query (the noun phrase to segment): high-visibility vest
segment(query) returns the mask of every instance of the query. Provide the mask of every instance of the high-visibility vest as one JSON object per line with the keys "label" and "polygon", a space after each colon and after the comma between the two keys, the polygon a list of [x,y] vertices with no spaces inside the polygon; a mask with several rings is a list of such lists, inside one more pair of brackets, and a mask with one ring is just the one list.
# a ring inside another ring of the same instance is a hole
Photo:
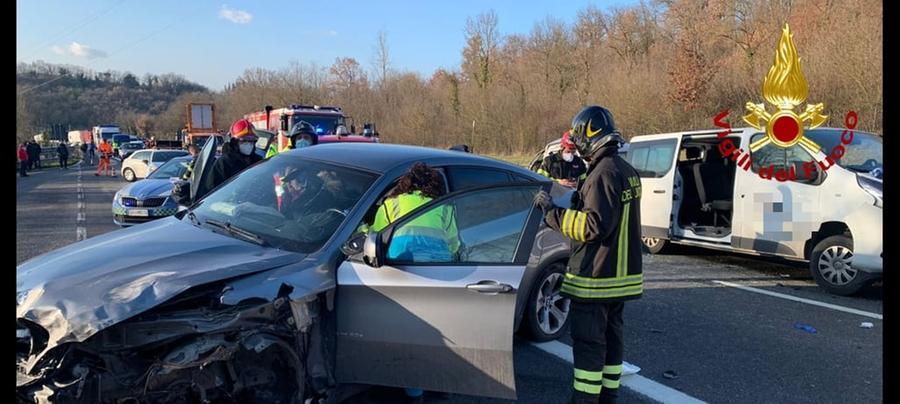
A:
{"label": "high-visibility vest", "polygon": [[279,131],[274,140],[270,145],[264,158],[269,158],[287,150],[290,149],[290,139]]}
{"label": "high-visibility vest", "polygon": [[[443,206],[431,210],[421,215],[398,230],[394,237],[404,235],[404,233],[429,236],[446,241],[451,253],[455,254],[459,250],[460,243],[454,213],[450,206]],[[386,199],[376,213],[375,219],[371,229],[375,231],[379,231],[419,207],[431,201],[429,197],[422,195],[420,191],[409,193]]]}

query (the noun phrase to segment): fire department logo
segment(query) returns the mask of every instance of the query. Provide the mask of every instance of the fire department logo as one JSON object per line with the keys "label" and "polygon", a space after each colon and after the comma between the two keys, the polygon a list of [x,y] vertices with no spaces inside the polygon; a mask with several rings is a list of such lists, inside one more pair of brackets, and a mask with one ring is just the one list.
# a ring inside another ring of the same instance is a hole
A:
{"label": "fire department logo", "polygon": [[774,63],[767,73],[763,85],[763,98],[777,108],[776,112],[770,114],[766,109],[764,103],[747,102],[746,107],[749,114],[743,117],[744,121],[755,128],[761,130],[765,127],[766,136],[750,145],[750,151],[754,152],[770,143],[785,148],[798,144],[814,156],[821,150],[820,146],[810,139],[804,136],[804,123],[808,122],[809,130],[818,127],[826,121],[827,116],[821,114],[824,108],[824,103],[806,104],[805,110],[798,115],[793,109],[805,101],[808,95],[808,84],[801,70],[799,55],[793,42],[789,26],[785,23],[776,53]]}

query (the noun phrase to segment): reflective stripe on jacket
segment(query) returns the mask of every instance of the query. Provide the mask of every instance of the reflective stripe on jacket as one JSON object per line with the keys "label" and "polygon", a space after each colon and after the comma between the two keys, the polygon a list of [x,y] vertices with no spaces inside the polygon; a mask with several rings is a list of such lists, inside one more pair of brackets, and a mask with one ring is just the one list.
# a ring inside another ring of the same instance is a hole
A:
{"label": "reflective stripe on jacket", "polygon": [[562,287],[562,293],[576,300],[599,301],[619,301],[641,297],[643,287],[640,231],[640,205],[641,185],[639,175],[633,167],[617,155],[615,147],[599,149],[585,180],[579,186],[577,198],[573,198],[572,209],[555,208],[548,211],[545,220],[547,224],[572,240],[572,253],[568,265],[568,273]]}

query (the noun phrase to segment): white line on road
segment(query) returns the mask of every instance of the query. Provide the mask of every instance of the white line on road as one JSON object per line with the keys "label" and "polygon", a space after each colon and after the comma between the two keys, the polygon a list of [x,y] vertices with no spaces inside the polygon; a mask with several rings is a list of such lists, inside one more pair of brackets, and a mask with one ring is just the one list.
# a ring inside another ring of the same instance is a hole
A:
{"label": "white line on road", "polygon": [[[638,393],[665,404],[702,404],[704,402],[679,391],[639,375],[635,374],[626,375],[621,376],[621,384]],[[530,343],[538,348],[559,358],[569,363],[573,363],[572,349],[570,346],[558,341],[550,341],[541,343]],[[634,366],[625,362],[622,367]]]}
{"label": "white line on road", "polygon": [[86,221],[85,216],[85,208],[82,178],[82,168],[79,161],[77,180],[77,214],[76,221],[79,223],[76,227],[76,241],[81,241],[87,239],[87,234],[86,227],[82,224]]}
{"label": "white line on road", "polygon": [[840,311],[859,315],[877,319],[883,320],[883,315],[837,305],[789,295],[756,288],[723,281],[715,280],[712,282],[727,286],[732,287],[747,291],[799,302],[818,306]]}

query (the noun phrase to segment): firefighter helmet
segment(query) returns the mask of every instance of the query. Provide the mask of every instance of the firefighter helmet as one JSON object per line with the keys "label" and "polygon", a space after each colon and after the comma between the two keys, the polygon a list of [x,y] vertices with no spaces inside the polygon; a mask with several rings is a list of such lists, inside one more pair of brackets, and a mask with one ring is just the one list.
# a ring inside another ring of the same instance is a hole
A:
{"label": "firefighter helmet", "polygon": [[315,128],[309,123],[304,121],[300,121],[295,124],[292,128],[289,137],[291,141],[291,148],[296,148],[297,140],[300,136],[304,135],[308,135],[311,139],[310,143],[313,145],[317,144],[318,138]]}
{"label": "firefighter helmet", "polygon": [[594,105],[586,107],[577,114],[573,119],[570,131],[570,139],[575,145],[580,155],[587,157],[602,147],[612,144],[618,146],[625,142],[619,133],[614,123],[611,112],[603,107]]}
{"label": "firefighter helmet", "polygon": [[231,138],[241,140],[251,140],[257,138],[254,127],[250,121],[246,119],[239,119],[232,124],[230,134],[231,134]]}

